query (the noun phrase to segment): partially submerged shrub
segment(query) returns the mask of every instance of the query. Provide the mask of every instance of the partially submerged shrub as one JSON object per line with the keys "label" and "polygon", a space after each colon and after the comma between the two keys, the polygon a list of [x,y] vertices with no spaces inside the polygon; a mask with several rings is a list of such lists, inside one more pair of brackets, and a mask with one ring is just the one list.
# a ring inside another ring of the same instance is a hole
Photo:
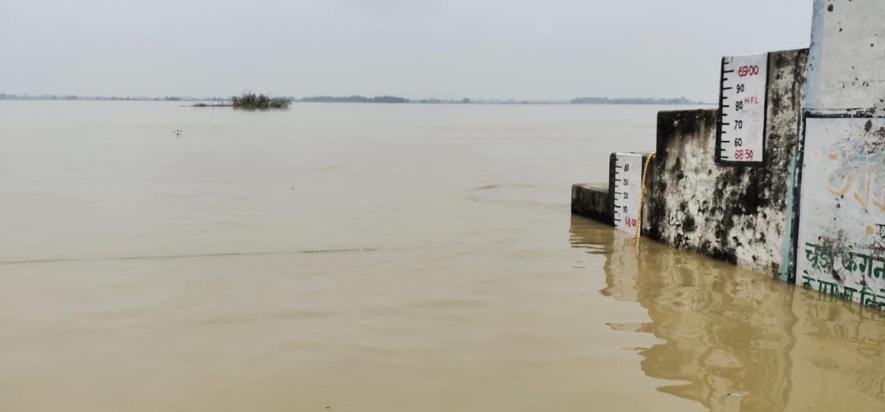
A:
{"label": "partially submerged shrub", "polygon": [[240,96],[236,96],[232,97],[232,105],[234,108],[249,109],[260,109],[283,108],[288,108],[291,102],[286,98],[272,98],[269,96],[262,94],[257,95],[254,93],[244,93]]}

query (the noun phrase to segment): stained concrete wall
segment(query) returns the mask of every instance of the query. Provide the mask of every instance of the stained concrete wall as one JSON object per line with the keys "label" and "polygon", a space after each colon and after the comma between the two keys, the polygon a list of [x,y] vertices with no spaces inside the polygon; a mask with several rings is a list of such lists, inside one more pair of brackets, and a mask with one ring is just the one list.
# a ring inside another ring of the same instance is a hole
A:
{"label": "stained concrete wall", "polygon": [[680,248],[694,251],[775,276],[844,300],[859,301],[865,305],[885,309],[885,42],[880,42],[885,36],[885,0],[815,0],[811,49],[769,53],[768,59],[764,164],[749,166],[731,166],[715,162],[718,111],[710,110],[663,112],[658,115],[657,152],[648,173],[647,194],[643,207],[642,232],[646,236]]}
{"label": "stained concrete wall", "polygon": [[717,110],[660,112],[658,118],[656,155],[648,174],[648,195],[644,206],[643,235],[683,249],[691,250],[755,270],[786,277],[791,252],[787,211],[793,189],[790,167],[795,161],[799,125],[801,117],[801,97],[806,73],[807,49],[769,53],[769,57],[765,164],[761,166],[734,166],[722,165],[715,162]]}
{"label": "stained concrete wall", "polygon": [[577,215],[588,217],[605,223],[610,225],[614,224],[611,208],[611,199],[608,183],[595,184],[591,183],[580,183],[572,185],[571,196],[571,213]]}

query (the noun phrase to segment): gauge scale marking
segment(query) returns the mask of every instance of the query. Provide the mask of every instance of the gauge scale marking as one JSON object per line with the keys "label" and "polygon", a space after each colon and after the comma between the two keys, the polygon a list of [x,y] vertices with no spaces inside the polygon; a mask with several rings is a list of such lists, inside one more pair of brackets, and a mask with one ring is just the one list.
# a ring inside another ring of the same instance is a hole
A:
{"label": "gauge scale marking", "polygon": [[723,57],[718,125],[716,145],[716,161],[729,164],[762,164],[764,160],[767,103],[768,53],[763,54]]}
{"label": "gauge scale marking", "polygon": [[639,222],[641,186],[643,163],[643,155],[636,153],[615,153],[613,169],[614,173],[613,210],[613,217],[616,228],[629,233],[635,233]]}

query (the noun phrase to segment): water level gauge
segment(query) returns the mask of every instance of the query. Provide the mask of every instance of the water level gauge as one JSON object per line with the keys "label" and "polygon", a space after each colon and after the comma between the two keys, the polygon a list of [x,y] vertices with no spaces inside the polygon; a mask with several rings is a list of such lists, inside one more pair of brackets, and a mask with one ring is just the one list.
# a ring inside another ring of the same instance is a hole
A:
{"label": "water level gauge", "polygon": [[766,118],[768,53],[752,55],[724,57],[722,61],[719,121],[716,145],[716,160],[721,163],[740,164],[761,164],[764,160]]}
{"label": "water level gauge", "polygon": [[613,153],[610,160],[613,213],[614,224],[618,229],[632,234],[636,232],[639,223],[641,186],[643,163],[643,155],[638,153]]}

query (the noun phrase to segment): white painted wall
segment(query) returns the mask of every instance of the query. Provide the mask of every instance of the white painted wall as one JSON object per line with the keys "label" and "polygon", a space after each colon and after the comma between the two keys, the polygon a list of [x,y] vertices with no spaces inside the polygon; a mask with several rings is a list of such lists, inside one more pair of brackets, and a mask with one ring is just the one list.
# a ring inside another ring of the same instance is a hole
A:
{"label": "white painted wall", "polygon": [[885,305],[885,150],[876,144],[885,145],[885,118],[829,118],[810,117],[806,118],[799,231],[797,255],[797,283],[820,292],[875,306]]}
{"label": "white painted wall", "polygon": [[885,40],[885,0],[815,0],[809,66],[808,86],[805,99],[805,109],[814,111],[876,108],[881,112],[885,107]]}
{"label": "white painted wall", "polygon": [[885,307],[885,116],[885,19],[885,0],[815,0],[812,42],[809,57],[809,74],[803,110],[808,113],[803,129],[798,238],[796,242],[796,282],[820,292],[877,307]]}

